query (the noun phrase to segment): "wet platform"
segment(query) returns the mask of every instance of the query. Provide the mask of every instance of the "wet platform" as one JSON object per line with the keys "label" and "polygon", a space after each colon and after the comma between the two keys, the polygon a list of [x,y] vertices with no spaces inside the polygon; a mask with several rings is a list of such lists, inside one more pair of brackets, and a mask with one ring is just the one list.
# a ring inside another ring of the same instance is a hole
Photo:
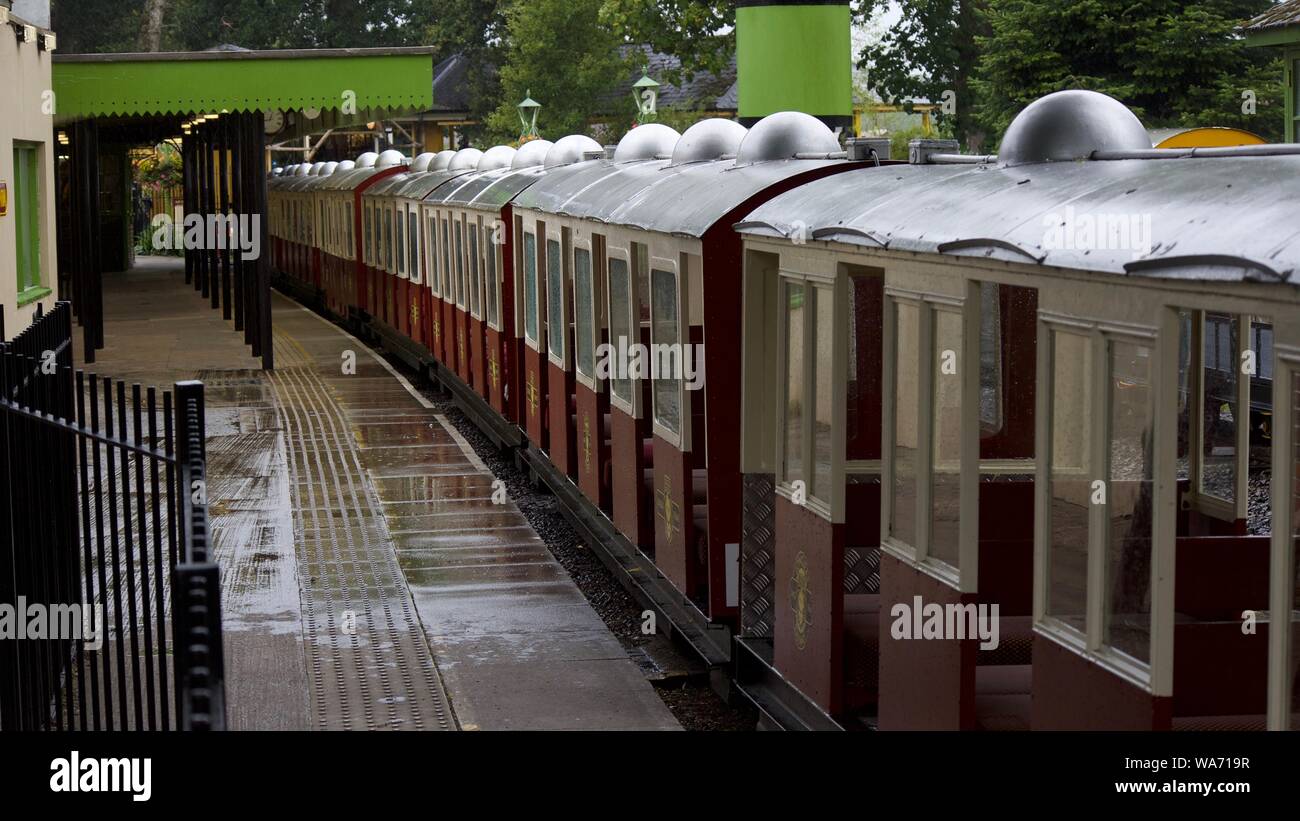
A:
{"label": "wet platform", "polygon": [[670,712],[512,502],[493,498],[493,477],[454,430],[407,382],[357,340],[281,295],[273,298],[277,371],[266,374],[228,323],[183,284],[177,261],[144,259],[130,274],[105,277],[106,346],[93,370],[146,384],[168,385],[180,379],[202,378],[207,386],[211,523],[223,577],[229,711],[232,728],[417,729],[677,729]]}

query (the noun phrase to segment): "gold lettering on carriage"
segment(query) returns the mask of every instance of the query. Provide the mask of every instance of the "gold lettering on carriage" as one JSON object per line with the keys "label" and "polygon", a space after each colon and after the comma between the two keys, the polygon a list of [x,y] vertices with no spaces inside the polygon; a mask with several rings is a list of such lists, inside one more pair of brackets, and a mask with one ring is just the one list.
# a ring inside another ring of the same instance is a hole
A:
{"label": "gold lettering on carriage", "polygon": [[920,595],[913,597],[912,603],[898,602],[891,607],[890,614],[894,620],[891,626],[891,637],[897,640],[952,640],[979,639],[981,650],[994,650],[1000,645],[999,604],[925,603]]}
{"label": "gold lettering on carriage", "polygon": [[702,386],[704,378],[704,344],[688,343],[653,343],[648,346],[639,342],[629,343],[628,337],[619,336],[617,344],[603,343],[596,348],[596,376],[601,379],[634,379],[677,380],[682,381],[686,390],[697,390]]}

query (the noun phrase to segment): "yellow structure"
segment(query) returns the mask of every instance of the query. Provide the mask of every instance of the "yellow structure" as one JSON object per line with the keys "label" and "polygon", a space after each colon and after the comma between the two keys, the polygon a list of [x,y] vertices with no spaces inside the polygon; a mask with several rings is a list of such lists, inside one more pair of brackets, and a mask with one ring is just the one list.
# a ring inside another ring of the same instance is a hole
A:
{"label": "yellow structure", "polygon": [[1191,129],[1173,135],[1165,139],[1154,147],[1163,149],[1180,148],[1225,147],[1266,144],[1266,140],[1251,132],[1240,129],[1223,127],[1204,127]]}

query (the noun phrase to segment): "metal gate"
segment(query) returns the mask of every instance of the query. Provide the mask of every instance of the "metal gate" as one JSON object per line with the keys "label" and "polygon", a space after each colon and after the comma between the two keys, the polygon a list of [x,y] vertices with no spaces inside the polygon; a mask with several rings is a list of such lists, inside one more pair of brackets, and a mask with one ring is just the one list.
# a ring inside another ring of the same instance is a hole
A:
{"label": "metal gate", "polygon": [[0,609],[0,673],[0,729],[225,729],[225,707],[218,568],[208,553],[203,384],[185,381],[164,392],[73,370],[71,304],[62,302],[0,348]]}

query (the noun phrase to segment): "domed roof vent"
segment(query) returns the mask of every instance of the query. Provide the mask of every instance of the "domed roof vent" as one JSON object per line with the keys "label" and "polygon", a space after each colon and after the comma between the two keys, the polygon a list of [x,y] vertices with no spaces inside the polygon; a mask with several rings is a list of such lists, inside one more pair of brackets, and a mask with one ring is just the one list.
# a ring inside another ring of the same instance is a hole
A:
{"label": "domed roof vent", "polygon": [[483,172],[510,167],[517,152],[512,146],[498,145],[491,148],[484,152],[477,165],[477,170]]}
{"label": "domed roof vent", "polygon": [[543,165],[548,169],[581,161],[585,152],[599,152],[603,153],[604,149],[597,141],[584,135],[570,135],[560,139],[547,151]]}
{"label": "domed roof vent", "polygon": [[693,162],[717,160],[727,156],[735,156],[748,131],[745,127],[732,120],[714,117],[696,123],[686,130],[674,148],[670,167]]}
{"label": "domed roof vent", "polygon": [[377,153],[371,152],[364,152],[356,158],[356,167],[361,168],[371,168],[375,167],[378,157]]}
{"label": "domed roof vent", "polygon": [[338,168],[339,164],[338,162],[330,161],[325,163],[324,163],[318,173],[319,176],[327,176],[335,173]]}
{"label": "domed roof vent", "polygon": [[349,171],[356,168],[356,163],[351,160],[344,160],[346,161],[339,162],[335,173]]}
{"label": "domed roof vent", "polygon": [[411,167],[411,171],[417,173],[421,173],[429,170],[430,165],[435,156],[432,152],[426,152],[420,154],[414,158]]}
{"label": "domed roof vent", "polygon": [[436,153],[429,167],[429,171],[445,171],[451,160],[457,152],[451,149],[445,149]]}
{"label": "domed roof vent", "polygon": [[276,177],[280,177],[284,173],[284,169],[280,167],[274,167],[271,172],[271,176]]}
{"label": "domed roof vent", "polygon": [[406,157],[399,151],[391,149],[383,152],[379,155],[375,163],[375,167],[379,169],[389,168],[393,166],[406,164]]}
{"label": "domed roof vent", "polygon": [[1009,165],[1088,159],[1094,151],[1115,151],[1149,149],[1152,142],[1141,122],[1123,103],[1102,93],[1084,90],[1067,90],[1050,94],[1033,102],[1017,115],[1004,135],[998,157],[1001,163]]}
{"label": "domed roof vent", "polygon": [[750,129],[741,144],[737,153],[736,165],[741,166],[761,162],[792,159],[799,155],[821,155],[834,154],[841,151],[838,141],[833,132],[817,118],[801,112],[787,111],[774,113],[763,118]]}
{"label": "domed roof vent", "polygon": [[681,136],[674,128],[658,123],[647,123],[632,129],[620,140],[613,156],[613,162],[625,162],[641,160],[650,160],[671,155]]}
{"label": "domed roof vent", "polygon": [[308,176],[311,170],[311,164],[304,163],[297,166],[294,171],[294,176]]}
{"label": "domed roof vent", "polygon": [[538,138],[525,143],[518,149],[511,162],[511,169],[518,169],[543,165],[546,155],[555,143]]}
{"label": "domed roof vent", "polygon": [[484,153],[478,149],[472,148],[465,148],[456,152],[447,166],[447,170],[452,172],[474,170]]}

